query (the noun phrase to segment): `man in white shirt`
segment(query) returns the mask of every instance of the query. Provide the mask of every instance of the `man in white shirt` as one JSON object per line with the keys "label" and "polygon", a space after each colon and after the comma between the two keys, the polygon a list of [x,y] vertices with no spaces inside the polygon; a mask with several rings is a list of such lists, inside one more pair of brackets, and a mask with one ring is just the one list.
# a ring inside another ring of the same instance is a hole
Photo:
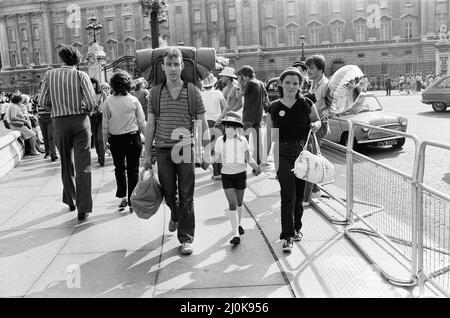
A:
{"label": "man in white shirt", "polygon": [[[310,80],[312,80],[312,84],[308,95],[312,96],[314,102],[321,120],[321,127],[316,134],[317,140],[320,145],[322,139],[329,131],[328,122],[328,118],[330,111],[330,105],[327,105],[325,98],[329,80],[324,74],[326,62],[322,55],[314,55],[306,59],[305,64],[307,68],[307,73]],[[320,197],[321,193],[320,188],[315,184],[307,182],[305,188],[305,192],[304,201],[306,205],[309,203],[311,197]],[[317,153],[317,149],[313,149],[313,153]]]}

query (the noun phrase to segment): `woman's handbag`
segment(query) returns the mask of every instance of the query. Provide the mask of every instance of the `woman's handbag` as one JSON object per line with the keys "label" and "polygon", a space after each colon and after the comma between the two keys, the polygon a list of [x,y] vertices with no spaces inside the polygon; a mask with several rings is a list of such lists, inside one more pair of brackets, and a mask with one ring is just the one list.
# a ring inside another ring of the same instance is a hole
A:
{"label": "woman's handbag", "polygon": [[158,180],[154,169],[149,170],[145,169],[140,173],[138,182],[130,198],[132,208],[138,217],[143,219],[147,219],[154,215],[158,210],[163,198],[162,188]]}
{"label": "woman's handbag", "polygon": [[[334,168],[332,164],[324,157],[321,154],[320,148],[316,138],[315,133],[310,130],[307,140],[304,147],[302,151],[299,155],[295,162],[293,171],[296,177],[315,184],[320,183],[325,183],[333,180],[334,172]],[[308,140],[312,137],[317,150],[317,155],[313,154],[307,150]]]}

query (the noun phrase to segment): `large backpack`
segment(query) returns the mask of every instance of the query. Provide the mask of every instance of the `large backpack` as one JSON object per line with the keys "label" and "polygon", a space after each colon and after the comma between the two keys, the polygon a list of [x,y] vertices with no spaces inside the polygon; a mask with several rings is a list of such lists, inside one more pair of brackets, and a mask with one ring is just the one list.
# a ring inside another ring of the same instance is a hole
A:
{"label": "large backpack", "polygon": [[[181,78],[186,82],[194,83],[198,86],[200,85],[200,81],[208,76],[211,72],[215,70],[216,64],[216,53],[214,48],[202,48],[196,49],[195,47],[183,46],[176,47],[181,51],[183,59],[184,67],[181,74]],[[151,86],[163,83],[165,83],[166,78],[161,66],[163,63],[163,56],[170,47],[160,47],[162,48],[136,50],[136,64],[141,71],[144,78],[148,81]]]}

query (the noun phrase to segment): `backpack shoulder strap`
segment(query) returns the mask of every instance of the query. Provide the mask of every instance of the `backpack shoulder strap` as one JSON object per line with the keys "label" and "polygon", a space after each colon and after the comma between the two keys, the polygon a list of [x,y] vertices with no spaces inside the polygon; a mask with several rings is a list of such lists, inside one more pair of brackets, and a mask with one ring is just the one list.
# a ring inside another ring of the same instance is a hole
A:
{"label": "backpack shoulder strap", "polygon": [[152,107],[156,118],[159,117],[160,113],[160,100],[162,88],[163,84],[156,84],[152,89],[152,97],[151,95],[152,103]]}
{"label": "backpack shoulder strap", "polygon": [[196,87],[193,83],[189,82],[188,82],[187,86],[188,102],[188,107],[191,118],[195,120],[197,115],[197,108],[196,91]]}

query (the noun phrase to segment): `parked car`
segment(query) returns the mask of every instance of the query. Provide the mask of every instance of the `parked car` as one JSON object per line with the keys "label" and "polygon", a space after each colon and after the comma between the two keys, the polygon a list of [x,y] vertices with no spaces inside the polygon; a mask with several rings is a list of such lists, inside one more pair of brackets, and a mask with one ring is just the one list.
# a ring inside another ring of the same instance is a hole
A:
{"label": "parked car", "polygon": [[431,104],[434,111],[439,112],[445,112],[447,108],[450,104],[450,76],[446,76],[442,78],[431,83],[430,86],[425,89],[422,94],[422,98],[421,102],[425,104]]}
{"label": "parked car", "polygon": [[276,78],[272,78],[268,81],[267,82],[265,87],[268,94],[269,100],[271,102],[279,98],[278,83],[278,77],[274,77]]}
{"label": "parked car", "polygon": [[[338,119],[349,119],[354,123],[358,122],[366,124],[396,131],[406,132],[408,122],[406,118],[399,114],[392,113],[385,111],[375,96],[370,93],[361,93],[350,109],[329,119],[330,132],[323,138],[330,141],[342,144],[347,145],[349,131],[348,124],[344,121]],[[380,147],[387,146],[391,146],[394,148],[402,148],[405,142],[405,138],[394,134],[396,133],[389,134],[357,126],[355,130],[354,150],[363,145],[368,145]]]}

